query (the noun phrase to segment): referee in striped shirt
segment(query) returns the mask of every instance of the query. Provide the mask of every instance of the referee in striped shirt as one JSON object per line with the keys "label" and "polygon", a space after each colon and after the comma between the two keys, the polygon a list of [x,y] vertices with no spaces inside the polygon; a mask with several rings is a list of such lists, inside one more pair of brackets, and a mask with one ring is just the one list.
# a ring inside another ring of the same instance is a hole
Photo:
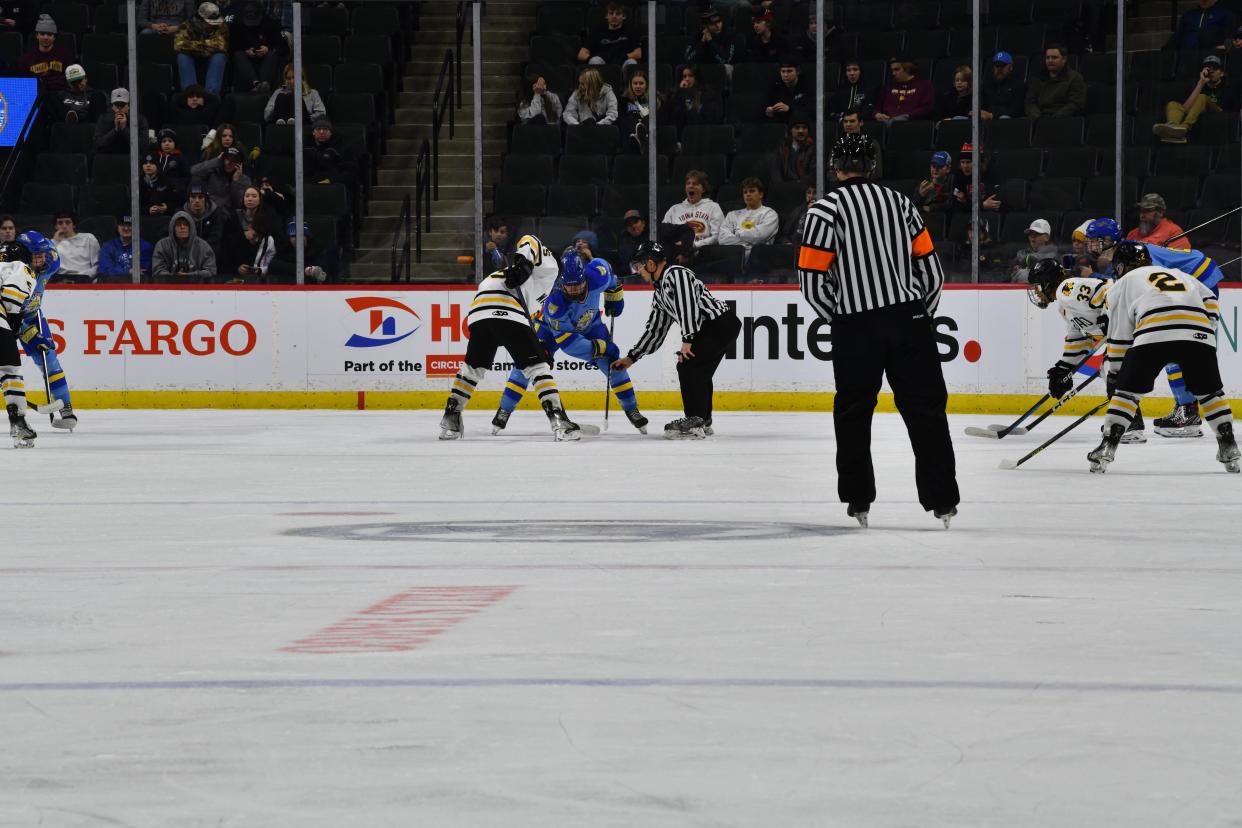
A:
{"label": "referee in striped shirt", "polygon": [[679,326],[682,336],[677,368],[685,416],[667,424],[663,435],[670,439],[702,439],[714,433],[712,427],[713,377],[727,350],[734,344],[741,329],[741,323],[731,306],[715,298],[689,268],[667,262],[667,252],[660,242],[646,241],[636,249],[631,267],[644,281],[654,284],[652,307],[643,333],[628,355],[612,363],[613,370],[628,369],[635,361],[659,349],[674,322]]}
{"label": "referee in striped shirt", "polygon": [[867,180],[876,163],[870,139],[860,135],[844,135],[834,144],[830,164],[841,186],[808,208],[798,262],[800,289],[813,310],[832,325],[833,365],[836,387],[834,417],[837,445],[838,495],[864,528],[876,493],[871,451],[871,422],[883,378],[886,374],[915,455],[919,503],[948,526],[960,499],[955,473],[955,458],[946,416],[947,393],[932,327],[944,276],[929,234],[915,206],[904,195]]}

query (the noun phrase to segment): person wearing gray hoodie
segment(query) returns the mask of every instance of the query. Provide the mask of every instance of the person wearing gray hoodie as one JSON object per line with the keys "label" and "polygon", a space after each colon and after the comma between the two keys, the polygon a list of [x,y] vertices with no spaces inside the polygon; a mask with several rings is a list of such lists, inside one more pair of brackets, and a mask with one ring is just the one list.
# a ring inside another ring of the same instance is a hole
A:
{"label": "person wearing gray hoodie", "polygon": [[143,34],[153,34],[174,35],[181,24],[189,20],[196,10],[197,4],[189,0],[140,0],[136,12],[138,27]]}
{"label": "person wearing gray hoodie", "polygon": [[187,211],[177,211],[169,222],[169,235],[156,244],[153,255],[152,275],[157,282],[161,277],[178,277],[183,278],[204,277],[217,275],[216,259],[210,245],[198,237],[193,217]]}

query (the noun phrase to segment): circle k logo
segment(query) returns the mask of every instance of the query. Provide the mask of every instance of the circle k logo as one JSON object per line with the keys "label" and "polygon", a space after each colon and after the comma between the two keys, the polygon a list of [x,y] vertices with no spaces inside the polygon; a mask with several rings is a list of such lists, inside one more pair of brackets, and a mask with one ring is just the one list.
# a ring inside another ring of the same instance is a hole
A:
{"label": "circle k logo", "polygon": [[410,336],[421,327],[421,319],[415,311],[399,301],[383,297],[353,297],[345,300],[356,314],[367,314],[367,335],[355,333],[345,342],[346,347],[363,348],[386,346],[400,341]]}

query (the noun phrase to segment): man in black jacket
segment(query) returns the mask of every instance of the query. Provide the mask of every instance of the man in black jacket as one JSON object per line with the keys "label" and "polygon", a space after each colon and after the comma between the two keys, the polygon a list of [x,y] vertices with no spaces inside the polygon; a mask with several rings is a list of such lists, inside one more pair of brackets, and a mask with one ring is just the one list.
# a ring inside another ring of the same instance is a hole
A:
{"label": "man in black jacket", "polygon": [[992,57],[992,76],[984,84],[981,90],[980,115],[981,120],[990,120],[1000,118],[1019,118],[1024,116],[1026,88],[1025,83],[1015,76],[1012,54],[1001,50]]}
{"label": "man in black jacket", "polygon": [[332,124],[325,116],[314,120],[312,133],[313,137],[313,144],[307,148],[305,159],[305,177],[308,182],[317,183],[344,183],[351,191],[357,182],[358,170],[358,158],[354,151],[344,143],[340,137],[333,134]]}
{"label": "man in black jacket", "polygon": [[[130,149],[130,138],[129,134],[130,122],[130,94],[126,88],[118,88],[111,91],[111,113],[102,114],[97,120],[94,141],[94,145],[96,153],[111,153],[128,154]],[[140,147],[145,145],[148,128],[145,117],[138,123]]]}
{"label": "man in black jacket", "polygon": [[209,196],[205,187],[201,184],[192,184],[183,210],[190,215],[195,224],[196,235],[210,245],[218,261],[222,261],[222,248],[223,240],[229,232],[229,227],[232,221],[232,213],[227,209],[216,205]]}
{"label": "man in black jacket", "polygon": [[792,113],[798,110],[813,111],[815,99],[813,85],[801,77],[798,65],[789,58],[780,62],[779,78],[770,89],[765,102],[764,116],[771,121],[784,123],[788,122]]}

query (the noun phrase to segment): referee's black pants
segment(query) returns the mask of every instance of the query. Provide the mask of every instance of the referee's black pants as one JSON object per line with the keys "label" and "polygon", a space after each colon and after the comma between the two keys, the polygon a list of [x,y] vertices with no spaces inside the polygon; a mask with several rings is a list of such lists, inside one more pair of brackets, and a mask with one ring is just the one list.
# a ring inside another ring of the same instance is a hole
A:
{"label": "referee's black pants", "polygon": [[836,384],[834,415],[837,449],[838,494],[842,503],[870,504],[877,498],[871,452],[871,423],[883,377],[887,374],[897,408],[905,423],[915,456],[918,499],[925,510],[946,511],[960,502],[955,473],[955,458],[946,415],[947,393],[929,315],[921,303],[912,302],[832,319],[833,364]]}
{"label": "referee's black pants", "polygon": [[678,363],[677,368],[685,417],[698,416],[709,422],[712,418],[714,386],[713,377],[727,350],[735,343],[741,328],[741,323],[733,310],[729,311],[705,323],[696,334],[692,343],[693,356]]}

